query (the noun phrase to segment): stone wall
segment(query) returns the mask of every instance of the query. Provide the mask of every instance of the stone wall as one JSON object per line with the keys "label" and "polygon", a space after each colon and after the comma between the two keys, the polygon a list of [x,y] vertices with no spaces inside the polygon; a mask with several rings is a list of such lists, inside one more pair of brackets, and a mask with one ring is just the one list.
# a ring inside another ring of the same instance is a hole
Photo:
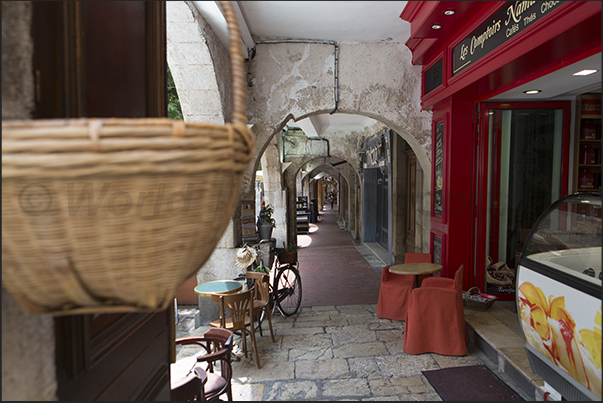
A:
{"label": "stone wall", "polygon": [[[391,127],[413,148],[422,172],[422,189],[430,190],[431,114],[420,109],[420,67],[411,65],[411,53],[405,45],[397,43],[338,43],[338,104],[335,105],[334,75],[335,71],[335,46],[330,44],[285,42],[269,43],[257,42],[256,55],[249,63],[250,81],[248,115],[250,123],[254,124],[259,153],[281,130],[288,120],[292,118],[296,120],[318,114],[331,112],[363,115],[376,119],[378,123],[360,133],[356,132],[325,133],[321,137],[329,141],[330,155],[348,161],[354,168],[359,166],[358,150],[364,139]],[[297,172],[310,159],[306,156],[298,159],[288,158],[286,164],[277,163],[273,166],[261,165],[267,169],[275,169],[294,179]],[[421,230],[429,227],[429,193],[419,195],[427,205],[427,212],[417,222],[420,228],[416,231],[423,236],[419,244],[429,246],[429,231]],[[356,205],[350,204],[350,211],[357,211],[361,198],[359,192]],[[253,176],[255,168],[250,168],[246,175]],[[284,186],[296,186],[294,180]],[[353,213],[358,221],[361,216]],[[363,227],[358,223],[355,228]]]}
{"label": "stone wall", "polygon": [[[346,211],[339,221],[352,231],[355,239],[361,239],[361,211],[362,198],[360,178],[351,179],[350,175],[358,175],[359,160],[358,151],[364,139],[391,128],[413,148],[422,172],[422,202],[421,216],[418,221],[417,236],[423,236],[419,243],[429,248],[429,221],[429,207],[431,136],[431,113],[420,110],[421,67],[411,65],[412,54],[404,44],[389,42],[367,43],[336,43],[257,41],[254,56],[247,63],[249,85],[248,90],[247,117],[257,138],[256,155],[244,176],[242,194],[245,199],[255,199],[255,171],[261,159],[267,204],[273,204],[277,226],[273,233],[278,245],[294,236],[294,228],[287,228],[287,222],[295,223],[296,178],[301,167],[313,159],[306,155],[282,162],[280,133],[288,121],[330,112],[368,116],[378,121],[374,126],[359,132],[328,133],[321,136],[329,142],[330,155],[348,162],[351,168],[336,171],[344,176],[350,185]],[[181,100],[186,121],[203,117],[201,110],[206,103],[222,105],[223,116],[227,116],[224,86],[220,86],[223,80],[229,80],[226,74],[227,57],[207,22],[202,18],[192,2],[168,2],[168,59]],[[198,274],[199,282],[235,277],[234,259],[237,228],[241,217],[236,215],[213,255]],[[213,305],[205,298],[200,298],[200,307],[214,316]],[[200,93],[206,96],[201,103]],[[335,88],[335,74],[339,84]],[[217,110],[214,117],[220,117]]]}
{"label": "stone wall", "polygon": [[[56,394],[57,386],[55,371],[55,350],[54,321],[52,315],[34,315],[24,313],[12,297],[3,287],[2,292],[2,401],[14,401],[57,400]],[[33,44],[30,34],[32,11],[31,2],[2,2],[2,119],[30,119],[34,108],[34,87],[32,66]]]}
{"label": "stone wall", "polygon": [[192,2],[175,1],[166,3],[167,52],[167,59],[177,90],[185,122],[202,122],[220,124],[230,120],[232,114],[231,75],[229,52],[218,39]]}
{"label": "stone wall", "polygon": [[[219,40],[192,2],[174,1],[166,3],[167,59],[177,90],[185,122],[198,122],[221,124],[232,119],[232,82],[229,52]],[[197,284],[215,280],[236,278],[241,270],[234,265],[236,253],[235,235],[238,221],[231,221],[210,258],[197,274]],[[217,305],[207,297],[198,297],[201,324],[220,316]]]}
{"label": "stone wall", "polygon": [[[357,114],[372,117],[398,132],[413,148],[422,166],[429,165],[431,149],[431,114],[420,110],[420,66],[411,66],[411,52],[401,43],[374,43],[368,44],[344,43],[339,45],[338,62],[339,101],[336,113]],[[249,66],[252,85],[249,89],[249,104],[248,111],[249,121],[255,125],[259,149],[275,134],[290,117],[297,119],[321,113],[331,113],[334,109],[334,46],[325,44],[286,43],[263,44],[256,44],[256,54]],[[366,137],[367,133],[342,133],[332,139],[331,153],[347,160],[358,150],[350,150],[346,152],[345,148],[358,144],[358,138]],[[344,149],[338,151],[338,140]]]}

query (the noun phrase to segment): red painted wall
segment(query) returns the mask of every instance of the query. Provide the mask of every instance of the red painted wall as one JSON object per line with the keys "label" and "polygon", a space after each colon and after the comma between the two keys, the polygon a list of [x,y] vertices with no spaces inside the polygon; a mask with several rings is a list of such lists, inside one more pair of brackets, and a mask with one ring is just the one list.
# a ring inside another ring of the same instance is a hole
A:
{"label": "red painted wall", "polygon": [[[601,2],[568,1],[564,3],[475,63],[452,78],[452,49],[508,2],[411,2],[399,17],[411,23],[411,39],[406,43],[413,53],[413,63],[423,64],[423,75],[436,62],[443,58],[443,73],[442,84],[421,98],[423,109],[433,111],[433,137],[436,123],[444,121],[444,158],[443,209],[441,217],[433,214],[433,199],[431,220],[432,254],[434,236],[442,237],[442,252],[443,276],[451,277],[461,264],[465,265],[464,290],[476,284],[477,279],[473,272],[475,264],[476,243],[475,224],[477,214],[475,205],[478,168],[477,154],[478,138],[476,108],[481,101],[601,51]],[[441,15],[444,9],[457,9],[454,18],[447,19]],[[433,22],[446,26],[441,31],[429,30]],[[434,179],[432,175],[432,198],[434,191]],[[432,172],[436,168],[432,159]],[[469,8],[468,3],[475,3]]]}

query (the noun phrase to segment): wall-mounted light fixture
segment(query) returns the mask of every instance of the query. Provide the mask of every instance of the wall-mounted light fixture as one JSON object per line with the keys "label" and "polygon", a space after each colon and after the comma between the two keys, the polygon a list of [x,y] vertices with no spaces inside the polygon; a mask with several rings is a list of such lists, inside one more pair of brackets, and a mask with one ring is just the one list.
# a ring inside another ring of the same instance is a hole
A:
{"label": "wall-mounted light fixture", "polygon": [[430,27],[433,29],[441,29],[442,27],[442,26],[438,24],[434,24]]}
{"label": "wall-mounted light fixture", "polygon": [[447,16],[455,14],[455,10],[445,10],[443,13],[443,15],[447,15]]}
{"label": "wall-mounted light fixture", "polygon": [[537,94],[541,92],[541,90],[537,89],[533,89],[529,90],[523,91],[525,94],[530,95]]}
{"label": "wall-mounted light fixture", "polygon": [[582,70],[572,74],[572,76],[586,76],[597,72],[597,70],[591,69],[586,69]]}

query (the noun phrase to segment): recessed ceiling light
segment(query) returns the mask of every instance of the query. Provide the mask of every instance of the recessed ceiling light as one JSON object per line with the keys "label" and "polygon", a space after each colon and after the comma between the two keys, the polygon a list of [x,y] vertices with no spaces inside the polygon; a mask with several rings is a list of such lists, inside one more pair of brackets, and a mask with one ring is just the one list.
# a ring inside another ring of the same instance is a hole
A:
{"label": "recessed ceiling light", "polygon": [[584,76],[592,74],[598,71],[596,70],[590,69],[586,69],[572,74],[572,76]]}
{"label": "recessed ceiling light", "polygon": [[442,27],[441,25],[435,24],[430,27],[433,29],[441,29]]}
{"label": "recessed ceiling light", "polygon": [[451,15],[455,14],[455,10],[446,10],[442,13],[445,15]]}
{"label": "recessed ceiling light", "polygon": [[531,89],[533,90],[528,90],[524,91],[524,93],[529,95],[536,94],[541,92],[541,90],[537,89]]}

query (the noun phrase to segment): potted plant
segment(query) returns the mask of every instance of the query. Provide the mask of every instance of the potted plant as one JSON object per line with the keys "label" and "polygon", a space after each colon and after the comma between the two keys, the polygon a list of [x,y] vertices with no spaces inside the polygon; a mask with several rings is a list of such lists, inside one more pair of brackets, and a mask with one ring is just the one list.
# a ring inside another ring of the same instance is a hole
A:
{"label": "potted plant", "polygon": [[272,216],[274,209],[272,205],[265,205],[261,210],[259,214],[258,219],[257,225],[260,239],[270,239],[272,234],[272,230],[276,227],[276,223],[274,218]]}

